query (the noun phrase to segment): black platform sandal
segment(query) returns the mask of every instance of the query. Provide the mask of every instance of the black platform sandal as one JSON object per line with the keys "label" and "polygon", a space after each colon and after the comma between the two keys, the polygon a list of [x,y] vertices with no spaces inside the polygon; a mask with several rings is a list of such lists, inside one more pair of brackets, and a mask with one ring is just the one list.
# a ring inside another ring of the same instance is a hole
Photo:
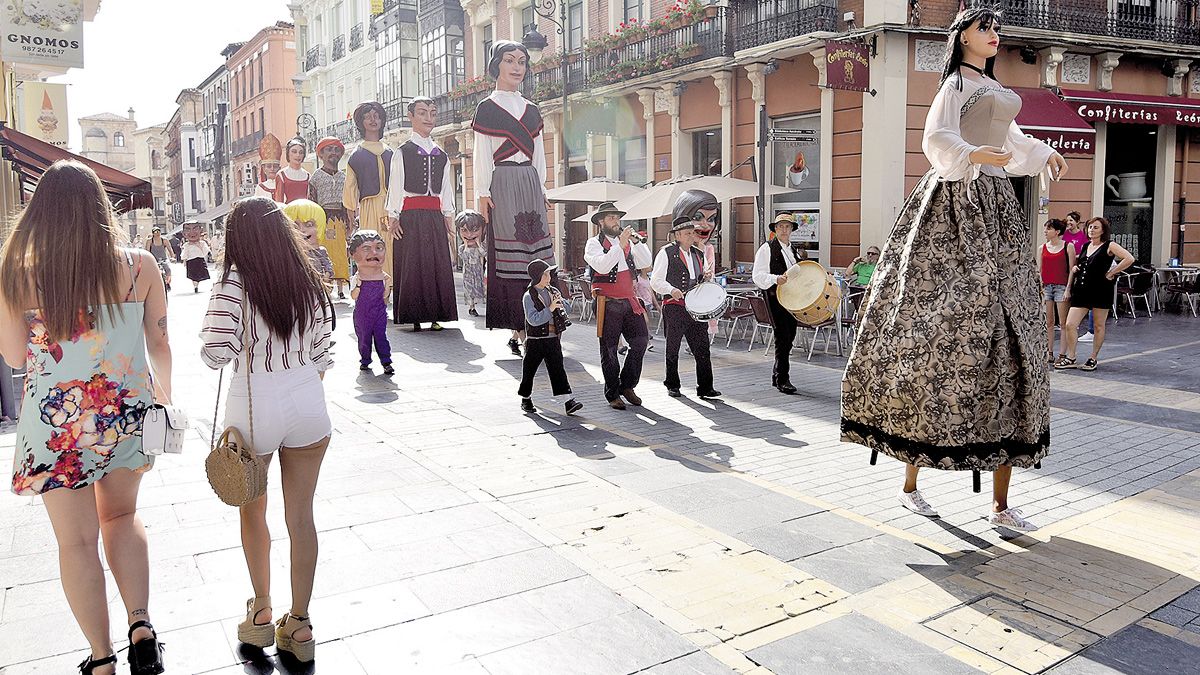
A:
{"label": "black platform sandal", "polygon": [[[148,621],[141,620],[136,622],[129,627],[129,660],[131,675],[159,675],[165,671],[162,659],[163,643],[159,642],[153,627]],[[133,643],[133,633],[138,629],[144,627],[151,631],[152,636]]]}
{"label": "black platform sandal", "polygon": [[116,664],[118,661],[116,654],[111,654],[107,656],[99,659],[94,659],[90,656],[78,665],[81,675],[92,675],[95,669],[101,666],[112,664]]}

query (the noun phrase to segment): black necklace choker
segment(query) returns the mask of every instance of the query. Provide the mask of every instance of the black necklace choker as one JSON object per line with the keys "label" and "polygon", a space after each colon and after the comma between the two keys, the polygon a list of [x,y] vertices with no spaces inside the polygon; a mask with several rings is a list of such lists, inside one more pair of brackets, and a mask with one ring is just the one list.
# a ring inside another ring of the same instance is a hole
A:
{"label": "black necklace choker", "polygon": [[987,75],[984,70],[972,64],[965,62],[961,62],[959,67],[964,67],[974,71],[986,77]]}

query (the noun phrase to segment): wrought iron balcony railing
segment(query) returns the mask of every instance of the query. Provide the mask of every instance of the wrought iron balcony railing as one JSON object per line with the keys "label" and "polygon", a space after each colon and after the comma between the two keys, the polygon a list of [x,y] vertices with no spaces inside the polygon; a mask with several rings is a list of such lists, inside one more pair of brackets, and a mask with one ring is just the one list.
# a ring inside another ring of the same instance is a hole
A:
{"label": "wrought iron balcony railing", "polygon": [[751,48],[814,32],[833,32],[838,30],[839,9],[837,0],[736,0],[732,4],[733,18],[731,28],[735,51]]}
{"label": "wrought iron balcony railing", "polygon": [[350,34],[349,47],[350,51],[354,51],[362,47],[364,43],[364,33],[363,24],[359,23],[352,28]]}
{"label": "wrought iron balcony railing", "polygon": [[1143,40],[1175,44],[1200,45],[1200,2],[1196,0],[1000,0],[997,4],[1002,10],[1005,25],[1059,32],[1067,32],[1113,38]]}
{"label": "wrought iron balcony railing", "polygon": [[325,50],[323,45],[317,45],[307,50],[305,64],[306,72],[327,65],[326,55]]}
{"label": "wrought iron balcony railing", "polygon": [[236,157],[256,150],[264,137],[264,132],[259,130],[250,135],[234,141],[232,145],[231,156]]}
{"label": "wrought iron balcony railing", "polygon": [[334,38],[332,48],[331,61],[336,61],[344,57],[346,53],[346,40],[345,35],[339,35]]}

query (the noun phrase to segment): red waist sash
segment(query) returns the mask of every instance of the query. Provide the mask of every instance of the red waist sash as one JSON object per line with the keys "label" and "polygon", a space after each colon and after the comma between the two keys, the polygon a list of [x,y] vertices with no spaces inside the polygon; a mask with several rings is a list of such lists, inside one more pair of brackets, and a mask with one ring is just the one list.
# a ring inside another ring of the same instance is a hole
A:
{"label": "red waist sash", "polygon": [[404,198],[402,210],[428,210],[441,211],[441,198],[438,196],[408,196]]}

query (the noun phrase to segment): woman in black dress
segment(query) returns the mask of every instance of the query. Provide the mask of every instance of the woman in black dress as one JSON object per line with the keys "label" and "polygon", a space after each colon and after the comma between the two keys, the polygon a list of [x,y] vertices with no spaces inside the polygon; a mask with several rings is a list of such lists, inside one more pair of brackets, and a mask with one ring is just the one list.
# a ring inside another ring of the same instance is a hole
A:
{"label": "woman in black dress", "polygon": [[[1086,229],[1089,239],[1078,258],[1068,281],[1067,298],[1071,306],[1063,328],[1063,339],[1065,355],[1054,364],[1056,369],[1080,368],[1086,371],[1094,371],[1098,364],[1097,359],[1106,335],[1106,321],[1109,310],[1113,305],[1117,275],[1134,264],[1134,258],[1125,248],[1110,240],[1111,229],[1108,221],[1102,217],[1094,217],[1088,221]],[[1093,314],[1095,324],[1091,355],[1082,366],[1076,366],[1076,353],[1079,325],[1090,310]]]}

